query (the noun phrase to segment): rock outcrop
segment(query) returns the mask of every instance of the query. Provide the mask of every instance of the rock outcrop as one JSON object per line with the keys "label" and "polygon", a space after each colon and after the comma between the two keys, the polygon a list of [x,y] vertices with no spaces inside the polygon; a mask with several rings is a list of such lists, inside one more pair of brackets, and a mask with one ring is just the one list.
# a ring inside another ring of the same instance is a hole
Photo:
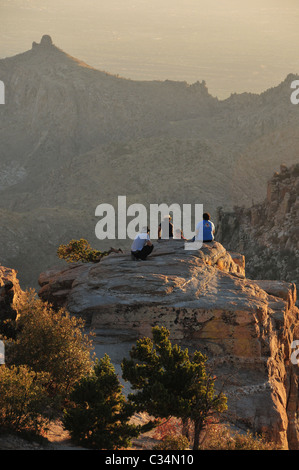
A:
{"label": "rock outcrop", "polygon": [[288,168],[286,165],[281,165],[280,172],[276,172],[268,182],[267,195],[263,203],[255,204],[250,208],[235,208],[234,212],[225,212],[219,209],[217,225],[217,239],[229,249],[233,248],[244,253],[247,261],[246,268],[247,276],[254,279],[281,279],[299,284],[299,163]]}
{"label": "rock outcrop", "polygon": [[82,316],[95,330],[120,332],[120,336],[129,332],[137,337],[151,335],[151,328],[155,325],[165,326],[170,330],[171,340],[187,347],[191,351],[198,349],[207,354],[209,363],[217,377],[219,387],[223,382],[228,399],[228,420],[257,432],[263,432],[285,448],[299,449],[298,400],[298,366],[291,362],[292,342],[299,337],[299,312],[295,305],[296,299],[296,288],[294,284],[281,281],[253,281],[245,278],[245,261],[243,256],[236,253],[230,253],[219,243],[204,244],[200,251],[186,251],[181,240],[155,242],[155,250],[146,261],[133,262],[128,254],[111,254],[97,264],[78,263],[48,270],[40,275],[40,297],[58,306],[66,306],[71,313]]}
{"label": "rock outcrop", "polygon": [[51,36],[47,35],[43,35],[39,44],[34,41],[33,41],[32,45],[32,49],[33,49],[40,46],[40,47],[45,48],[51,47],[53,44]]}
{"label": "rock outcrop", "polygon": [[14,321],[17,317],[17,304],[18,302],[24,294],[20,287],[18,278],[17,277],[17,272],[14,270],[0,265],[0,335],[9,336],[12,334],[12,329],[8,321]]}

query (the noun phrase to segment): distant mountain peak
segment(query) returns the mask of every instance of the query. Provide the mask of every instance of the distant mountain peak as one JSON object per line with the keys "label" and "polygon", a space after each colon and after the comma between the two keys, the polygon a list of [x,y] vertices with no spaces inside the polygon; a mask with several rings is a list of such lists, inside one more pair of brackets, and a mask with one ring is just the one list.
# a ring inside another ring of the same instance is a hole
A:
{"label": "distant mountain peak", "polygon": [[43,35],[39,44],[34,41],[32,44],[32,48],[39,47],[43,47],[47,48],[53,46],[53,42],[51,36],[49,35]]}
{"label": "distant mountain peak", "polygon": [[[60,48],[55,45],[52,40],[51,36],[47,34],[42,36],[40,43],[33,41],[32,46],[31,52],[33,58],[37,54],[40,60],[43,55],[46,59],[48,65],[49,63],[49,57],[51,56],[57,64],[57,61],[61,62],[66,60],[68,65],[78,65],[81,67],[87,68],[95,70],[93,67],[78,59],[70,55]],[[39,62],[39,67],[41,64]]]}

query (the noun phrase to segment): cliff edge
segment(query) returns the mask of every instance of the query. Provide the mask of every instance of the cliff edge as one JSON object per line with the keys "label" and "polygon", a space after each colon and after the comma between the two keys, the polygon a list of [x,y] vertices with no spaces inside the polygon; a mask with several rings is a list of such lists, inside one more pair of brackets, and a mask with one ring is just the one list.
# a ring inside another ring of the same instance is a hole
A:
{"label": "cliff edge", "polygon": [[288,167],[282,164],[279,172],[275,172],[268,182],[267,189],[267,195],[264,201],[249,208],[235,207],[233,212],[226,212],[221,209],[218,210],[217,231],[217,239],[227,247],[240,251],[245,254],[247,261],[247,276],[254,279],[282,279],[299,285],[299,163]]}
{"label": "cliff edge", "polygon": [[248,280],[245,276],[245,259],[241,254],[229,252],[219,243],[204,244],[201,250],[187,252],[181,240],[155,242],[155,250],[145,262],[133,262],[128,254],[112,254],[97,264],[78,263],[50,269],[39,276],[40,287],[39,296],[57,307],[66,306],[71,313],[84,317],[90,326],[108,334],[112,331],[122,339],[126,332],[136,336],[151,336],[151,328],[156,325],[167,327],[170,331],[170,339],[188,348],[191,352],[197,349],[206,354],[220,386],[224,384],[224,389],[228,399],[228,411],[226,419],[242,427],[267,434],[269,438],[287,449],[299,449],[298,396],[298,365],[291,362],[292,342],[299,338],[299,311],[296,305],[296,288],[294,284],[282,281]]}

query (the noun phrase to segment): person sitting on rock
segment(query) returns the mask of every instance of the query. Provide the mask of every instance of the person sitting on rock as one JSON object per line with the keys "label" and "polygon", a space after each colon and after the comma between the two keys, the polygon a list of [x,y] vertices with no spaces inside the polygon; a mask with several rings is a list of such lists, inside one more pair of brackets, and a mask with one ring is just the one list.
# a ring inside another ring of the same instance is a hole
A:
{"label": "person sitting on rock", "polygon": [[195,241],[201,241],[205,243],[212,242],[214,239],[215,231],[215,227],[213,223],[210,219],[210,214],[208,213],[204,213],[203,216],[203,221],[201,221],[197,224],[196,228]]}
{"label": "person sitting on rock", "polygon": [[161,233],[162,233],[164,237],[164,231],[169,231],[169,239],[173,238],[173,223],[171,222],[171,218],[172,219],[170,215],[166,215],[168,216],[165,216],[162,222],[162,223],[159,224],[158,231],[158,239],[161,239]]}
{"label": "person sitting on rock", "polygon": [[143,227],[141,233],[137,234],[132,244],[131,249],[131,256],[133,260],[145,260],[149,254],[153,251],[154,246],[151,241],[149,235],[149,228],[147,227]]}
{"label": "person sitting on rock", "polygon": [[183,232],[181,229],[176,229],[174,235],[174,237],[173,238],[177,240],[188,240],[184,237]]}

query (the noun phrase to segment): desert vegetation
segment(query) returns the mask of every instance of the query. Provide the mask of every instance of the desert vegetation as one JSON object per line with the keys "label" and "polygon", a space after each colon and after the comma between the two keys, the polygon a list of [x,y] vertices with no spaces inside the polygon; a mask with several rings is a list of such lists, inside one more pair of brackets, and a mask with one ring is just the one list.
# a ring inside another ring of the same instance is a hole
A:
{"label": "desert vegetation", "polygon": [[87,240],[81,238],[80,240],[73,239],[67,244],[62,244],[58,247],[57,254],[60,259],[64,259],[68,262],[75,262],[79,261],[84,262],[99,262],[102,257],[107,255],[109,252],[103,252],[99,250],[93,249],[90,244]]}
{"label": "desert vegetation", "polygon": [[40,435],[44,433],[50,420],[60,415],[62,409],[76,383],[91,370],[93,363],[91,338],[84,333],[84,325],[81,319],[74,318],[64,309],[54,310],[51,305],[38,299],[34,291],[30,290],[26,292],[24,297],[18,301],[17,309],[18,313],[17,317],[14,321],[10,321],[9,336],[1,337],[5,344],[5,364],[0,366],[0,372],[1,404],[0,417],[2,430],[19,431]]}
{"label": "desert vegetation", "polygon": [[191,358],[187,349],[183,350],[177,345],[172,346],[169,337],[170,333],[165,327],[154,327],[152,331],[153,335],[153,340],[146,338],[137,341],[137,345],[130,351],[131,359],[124,359],[122,364],[124,380],[129,380],[135,393],[130,394],[129,399],[135,404],[138,411],[145,411],[158,418],[180,417],[185,422],[189,420],[193,423],[194,435],[193,450],[198,450],[200,434],[205,427],[210,416],[216,413],[221,413],[227,408],[225,395],[221,392],[216,393],[214,385],[215,379],[207,370],[206,365],[207,358],[197,350]]}
{"label": "desert vegetation", "polygon": [[[210,448],[247,449],[264,449],[272,447],[266,441],[249,434],[245,435],[231,434],[228,428],[219,426],[219,418],[227,406],[225,394],[215,391],[215,376],[209,372],[206,363],[208,359],[197,350],[191,357],[188,351],[170,343],[168,330],[164,327],[155,327],[152,331],[153,339],[142,337],[130,351],[130,358],[124,358],[122,362],[123,379],[130,382],[133,392],[126,398],[120,380],[108,355],[99,359],[94,357],[92,337],[84,333],[83,321],[71,315],[64,309],[55,310],[51,305],[38,299],[33,291],[28,291],[17,307],[18,315],[10,326],[11,336],[1,337],[6,346],[6,362],[0,366],[0,427],[2,432],[17,433],[28,438],[45,436],[51,421],[58,418],[74,443],[86,448],[99,449],[125,449],[132,446],[132,440],[151,429],[156,443],[154,448],[162,450],[182,450],[187,449],[202,450]],[[152,417],[142,425],[133,424],[132,418],[138,411]]]}

